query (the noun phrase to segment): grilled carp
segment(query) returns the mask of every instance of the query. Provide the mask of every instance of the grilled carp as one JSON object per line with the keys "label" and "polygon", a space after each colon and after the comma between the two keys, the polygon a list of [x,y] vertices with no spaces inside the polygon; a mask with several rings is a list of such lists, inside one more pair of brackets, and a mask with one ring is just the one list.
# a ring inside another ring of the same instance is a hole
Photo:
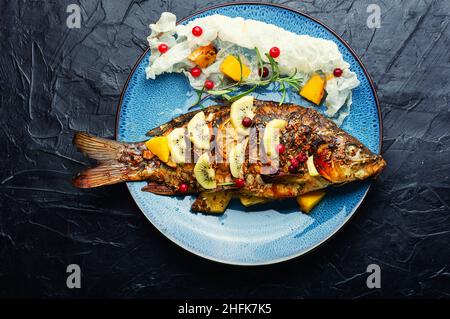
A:
{"label": "grilled carp", "polygon": [[[251,98],[247,106],[236,111],[230,106],[213,106],[184,114],[148,132],[149,137],[167,137],[171,157],[156,155],[148,149],[146,142],[124,143],[95,137],[86,133],[77,133],[74,138],[74,145],[90,157],[99,161],[99,165],[77,175],[72,182],[79,188],[89,188],[129,181],[149,181],[142,190],[162,195],[177,195],[200,194],[191,210],[205,212],[216,212],[218,207],[225,209],[231,197],[254,198],[257,203],[294,197],[331,186],[376,177],[387,164],[381,156],[373,153],[359,141],[341,129],[334,123],[313,109],[290,104],[280,105],[276,102],[258,100]],[[232,120],[236,122],[237,111],[242,118],[248,113],[251,118],[244,123],[251,124],[248,130],[242,127],[237,130]],[[220,205],[212,203],[214,199],[220,201]]]}

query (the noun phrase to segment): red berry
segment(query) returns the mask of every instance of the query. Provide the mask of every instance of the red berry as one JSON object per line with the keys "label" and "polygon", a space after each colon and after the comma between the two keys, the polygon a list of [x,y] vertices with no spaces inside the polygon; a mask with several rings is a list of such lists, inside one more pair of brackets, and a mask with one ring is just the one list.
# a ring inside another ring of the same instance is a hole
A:
{"label": "red berry", "polygon": [[269,55],[273,58],[277,58],[280,54],[280,49],[277,47],[272,47],[269,51]]}
{"label": "red berry", "polygon": [[296,157],[296,159],[299,163],[303,163],[307,161],[307,155],[303,152],[299,153]]}
{"label": "red berry", "polygon": [[188,185],[185,183],[183,183],[179,185],[179,192],[182,193],[187,193],[188,191]]}
{"label": "red berry", "polygon": [[290,160],[291,165],[295,168],[298,168],[300,163],[299,162],[296,158],[294,158]]}
{"label": "red berry", "polygon": [[285,146],[283,144],[279,144],[276,146],[276,150],[278,154],[283,154],[285,151]]}
{"label": "red berry", "polygon": [[292,165],[291,164],[288,168],[289,172],[292,173],[296,173],[297,169],[297,168]]}
{"label": "red berry", "polygon": [[237,188],[241,188],[245,186],[245,182],[244,179],[239,178],[235,180],[235,185]]}
{"label": "red berry", "polygon": [[248,117],[244,117],[242,120],[242,125],[245,127],[250,127],[252,124],[252,119]]}
{"label": "red berry", "polygon": [[264,67],[261,69],[262,68],[258,69],[258,75],[262,78],[266,78],[268,76],[269,72],[268,68],[266,67]]}
{"label": "red berry", "polygon": [[201,73],[201,69],[197,67],[195,67],[191,69],[190,72],[193,77],[199,77]]}
{"label": "red berry", "polygon": [[212,90],[214,87],[214,82],[210,80],[206,80],[204,84],[204,88],[208,90]]}
{"label": "red berry", "polygon": [[339,77],[342,76],[343,72],[343,70],[339,68],[335,68],[337,69],[334,69],[333,74],[335,77]]}
{"label": "red berry", "polygon": [[196,26],[192,28],[192,34],[197,37],[201,36],[203,32],[202,28],[198,26]]}
{"label": "red berry", "polygon": [[168,51],[169,47],[166,44],[162,43],[164,44],[160,44],[158,47],[159,52],[162,54]]}

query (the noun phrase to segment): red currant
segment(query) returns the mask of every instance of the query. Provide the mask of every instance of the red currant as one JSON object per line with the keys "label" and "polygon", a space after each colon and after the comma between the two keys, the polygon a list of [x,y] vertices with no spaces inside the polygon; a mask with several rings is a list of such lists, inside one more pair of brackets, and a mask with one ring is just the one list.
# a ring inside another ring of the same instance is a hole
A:
{"label": "red currant", "polygon": [[245,186],[245,182],[244,179],[239,178],[235,180],[235,185],[237,188],[241,188]]}
{"label": "red currant", "polygon": [[269,72],[268,68],[267,67],[263,67],[263,68],[258,69],[258,75],[262,78],[266,78],[268,76]]}
{"label": "red currant", "polygon": [[179,192],[182,193],[187,193],[188,191],[188,185],[185,183],[183,183],[179,185]]}
{"label": "red currant", "polygon": [[280,49],[277,47],[272,47],[269,51],[269,55],[273,58],[277,58],[280,54]]}
{"label": "red currant", "polygon": [[292,165],[291,164],[288,168],[289,172],[292,173],[296,173],[297,169],[297,168]]}
{"label": "red currant", "polygon": [[252,119],[248,117],[244,117],[242,120],[242,125],[245,127],[250,127],[252,124]]}
{"label": "red currant", "polygon": [[295,168],[298,168],[300,163],[299,162],[296,158],[292,158],[290,161],[291,165]]}
{"label": "red currant", "polygon": [[296,157],[296,159],[299,163],[303,163],[307,161],[307,155],[303,152],[299,153]]}
{"label": "red currant", "polygon": [[164,44],[160,44],[158,47],[158,51],[162,54],[168,51],[169,47],[166,44],[162,43]]}
{"label": "red currant", "polygon": [[204,84],[204,88],[208,90],[212,90],[214,87],[214,82],[210,80],[206,80]]}
{"label": "red currant", "polygon": [[342,76],[343,72],[343,70],[339,68],[335,68],[333,72],[333,74],[335,77],[339,77]]}
{"label": "red currant", "polygon": [[196,26],[192,28],[192,34],[197,37],[201,36],[203,32],[202,28],[198,26]]}
{"label": "red currant", "polygon": [[283,144],[279,144],[276,146],[276,150],[278,154],[283,154],[285,151],[285,146]]}
{"label": "red currant", "polygon": [[197,67],[195,67],[191,69],[190,72],[193,77],[199,77],[201,73],[201,69]]}

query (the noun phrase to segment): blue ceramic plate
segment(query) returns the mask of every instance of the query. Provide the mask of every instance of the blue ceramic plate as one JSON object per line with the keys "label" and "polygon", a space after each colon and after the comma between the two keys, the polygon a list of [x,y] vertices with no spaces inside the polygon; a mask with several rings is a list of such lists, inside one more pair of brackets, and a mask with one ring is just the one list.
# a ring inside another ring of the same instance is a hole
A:
{"label": "blue ceramic plate", "polygon": [[[352,215],[365,197],[370,185],[370,180],[329,190],[324,200],[308,215],[300,213],[295,200],[291,200],[258,206],[250,209],[244,207],[237,201],[233,201],[223,216],[211,216],[192,213],[189,209],[195,197],[164,197],[140,191],[146,182],[128,183],[128,187],[135,201],[152,224],[171,240],[187,250],[205,258],[229,264],[252,265],[276,263],[299,256],[319,245],[341,228]],[[349,133],[358,138],[374,152],[379,153],[381,132],[379,110],[375,93],[370,80],[361,63],[348,46],[335,34],[316,20],[287,8],[266,4],[240,4],[236,3],[207,9],[180,22],[185,24],[195,18],[216,14],[255,19],[276,25],[293,32],[332,40],[337,44],[346,61],[351,64],[351,69],[356,72],[361,84],[353,93],[353,103],[350,115],[346,119],[342,127]],[[163,123],[180,114],[185,113],[190,105],[196,100],[185,76],[179,74],[161,75],[155,80],[146,80],[145,73],[149,53],[147,51],[137,63],[125,87],[118,113],[117,130],[117,139],[121,141],[138,141],[146,139],[145,133],[150,129]],[[279,93],[263,90],[257,93],[257,98],[279,100]],[[287,100],[302,105],[310,105],[297,94],[291,94]]]}

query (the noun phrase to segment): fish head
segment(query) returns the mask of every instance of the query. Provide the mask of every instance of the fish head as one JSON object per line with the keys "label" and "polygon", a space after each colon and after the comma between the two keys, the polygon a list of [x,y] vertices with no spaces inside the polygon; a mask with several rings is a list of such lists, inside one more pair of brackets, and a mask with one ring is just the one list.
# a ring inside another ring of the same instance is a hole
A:
{"label": "fish head", "polygon": [[314,163],[320,175],[326,179],[333,183],[345,183],[377,176],[383,170],[386,165],[385,161],[380,155],[372,153],[370,150],[357,140],[353,138],[343,137],[338,136],[330,143],[323,143],[318,146],[314,158]]}

